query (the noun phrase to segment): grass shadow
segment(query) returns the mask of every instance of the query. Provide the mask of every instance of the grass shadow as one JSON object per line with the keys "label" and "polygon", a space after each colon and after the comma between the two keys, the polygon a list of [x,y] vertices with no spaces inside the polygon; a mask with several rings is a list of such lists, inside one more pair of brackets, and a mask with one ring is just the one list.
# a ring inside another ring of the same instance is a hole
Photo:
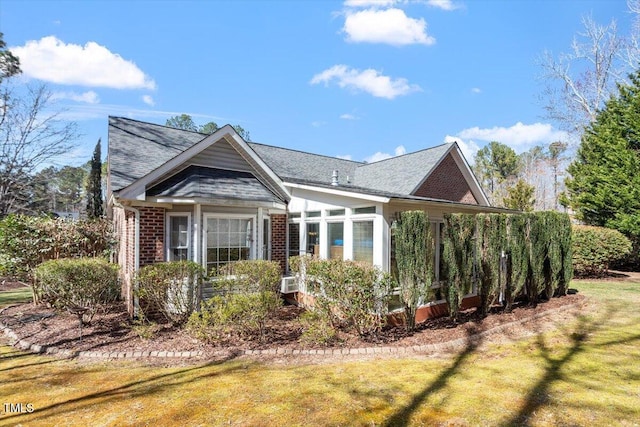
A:
{"label": "grass shadow", "polygon": [[413,398],[409,404],[401,408],[385,421],[383,425],[391,427],[400,427],[409,425],[411,417],[422,404],[433,394],[445,388],[448,382],[461,368],[465,362],[475,351],[481,342],[481,336],[476,333],[475,327],[467,331],[467,338],[465,347],[456,357],[452,365],[448,368],[442,371],[440,375],[430,384],[417,394]]}

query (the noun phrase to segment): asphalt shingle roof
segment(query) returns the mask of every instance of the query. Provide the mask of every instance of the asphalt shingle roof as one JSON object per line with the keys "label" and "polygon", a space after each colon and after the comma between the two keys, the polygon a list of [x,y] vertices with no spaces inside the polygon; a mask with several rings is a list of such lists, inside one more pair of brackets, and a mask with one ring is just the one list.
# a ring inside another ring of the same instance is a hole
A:
{"label": "asphalt shingle roof", "polygon": [[[450,143],[412,153],[369,164],[365,163],[250,142],[249,146],[280,179],[287,182],[314,184],[325,186],[330,185],[333,171],[337,170],[339,174],[339,184],[341,189],[372,194],[395,196],[408,196],[431,171],[450,148]],[[206,137],[207,135],[119,117],[109,117],[109,162],[112,189],[116,191],[131,184]]]}

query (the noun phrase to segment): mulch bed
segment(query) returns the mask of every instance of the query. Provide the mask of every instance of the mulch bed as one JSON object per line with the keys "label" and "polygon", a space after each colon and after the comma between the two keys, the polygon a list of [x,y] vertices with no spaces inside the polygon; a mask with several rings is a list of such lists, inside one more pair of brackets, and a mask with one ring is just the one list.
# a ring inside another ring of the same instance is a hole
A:
{"label": "mulch bed", "polygon": [[[81,339],[78,317],[73,314],[27,303],[6,308],[0,315],[0,322],[12,329],[20,338],[35,344],[54,346],[64,349],[110,352],[139,351],[203,351],[205,355],[219,354],[221,350],[238,354],[244,350],[278,348],[295,349],[314,348],[299,342],[303,330],[298,318],[304,309],[290,305],[283,306],[268,321],[263,339],[259,341],[229,337],[224,343],[224,347],[207,344],[195,338],[184,330],[167,324],[155,326],[153,337],[141,338],[141,329],[133,324],[121,303],[113,305],[105,312],[96,314],[91,324],[83,326]],[[509,314],[496,310],[486,318],[480,320],[473,309],[463,312],[459,323],[447,318],[431,319],[421,324],[415,332],[407,333],[403,328],[389,327],[376,337],[368,339],[349,332],[340,332],[332,348],[356,348],[382,346],[410,346],[440,343],[491,330],[501,325],[509,324],[509,328],[502,328],[499,333],[493,334],[489,340],[515,339],[553,328],[556,324],[573,316],[566,310],[556,310],[565,306],[584,307],[587,301],[580,295],[570,295],[538,304],[536,307],[516,306]],[[0,290],[15,289],[5,284],[0,285]],[[538,316],[545,311],[549,312],[549,316]]]}

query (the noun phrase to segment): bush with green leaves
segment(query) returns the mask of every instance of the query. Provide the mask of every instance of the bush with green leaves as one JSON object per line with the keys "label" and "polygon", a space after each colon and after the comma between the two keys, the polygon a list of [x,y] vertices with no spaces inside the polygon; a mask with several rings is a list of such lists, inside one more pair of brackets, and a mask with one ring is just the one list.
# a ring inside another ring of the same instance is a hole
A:
{"label": "bush with green leaves", "polygon": [[427,214],[423,211],[407,211],[401,212],[396,224],[395,237],[395,254],[398,272],[399,297],[404,307],[404,315],[406,330],[414,331],[417,308],[427,300],[433,280],[433,265],[434,243],[431,231],[431,227]]}
{"label": "bush with green leaves", "polygon": [[300,343],[308,345],[319,345],[328,346],[334,344],[338,338],[335,328],[332,327],[331,320],[327,317],[326,312],[318,310],[307,310],[301,315],[299,319],[302,330],[302,334],[300,338]]}
{"label": "bush with green leaves", "polygon": [[464,295],[469,294],[473,289],[475,277],[478,269],[475,258],[477,254],[474,216],[470,214],[445,214],[444,219],[444,248],[443,255],[448,279],[445,284],[445,297],[448,304],[450,316],[457,319]]}
{"label": "bush with green leaves", "polygon": [[266,323],[270,315],[281,306],[282,301],[278,292],[280,281],[280,268],[278,263],[274,261],[256,260],[246,260],[228,264],[222,267],[219,273],[211,282],[216,295],[209,299],[202,302],[200,311],[192,314],[189,319],[187,326],[190,331],[200,339],[210,342],[218,342],[231,335],[243,338],[258,336],[259,341],[263,339]]}
{"label": "bush with green leaves", "polygon": [[333,259],[325,260],[308,257],[301,257],[299,262],[295,261],[292,265],[292,270],[303,277],[308,290],[315,298],[314,309],[323,311],[335,329],[344,324],[355,329],[360,336],[376,335],[385,324],[388,307],[387,303],[392,286],[392,282],[389,275],[383,273],[376,267],[367,263]]}
{"label": "bush with green leaves", "polygon": [[611,263],[625,258],[632,251],[632,245],[630,240],[617,230],[602,227],[574,225],[572,229],[573,267],[577,275],[584,276],[601,276],[606,273]]}
{"label": "bush with green leaves", "polygon": [[0,274],[16,277],[25,280],[30,279],[34,268],[43,262],[51,259],[108,256],[115,245],[111,222],[105,219],[70,221],[46,217],[37,217],[21,215],[10,215],[0,220]]}
{"label": "bush with green leaves", "polygon": [[82,307],[88,309],[82,319],[89,323],[100,308],[118,299],[120,290],[118,283],[118,267],[101,258],[82,258],[78,259],[59,259],[46,261],[38,266],[35,270],[35,280],[33,288],[35,301],[49,304],[60,309],[71,309],[75,307]]}
{"label": "bush with green leaves", "polygon": [[141,314],[146,318],[152,318],[159,313],[165,319],[176,324],[183,324],[197,307],[200,291],[204,277],[204,270],[199,264],[192,261],[176,261],[174,262],[158,263],[145,266],[140,269],[136,277],[136,295],[140,300]]}

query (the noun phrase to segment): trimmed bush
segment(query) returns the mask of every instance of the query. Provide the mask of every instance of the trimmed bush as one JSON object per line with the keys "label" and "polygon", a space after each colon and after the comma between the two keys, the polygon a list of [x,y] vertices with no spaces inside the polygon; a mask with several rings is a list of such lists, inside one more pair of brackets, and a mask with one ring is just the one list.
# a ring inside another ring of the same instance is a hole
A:
{"label": "trimmed bush", "polygon": [[[278,292],[280,284],[281,274],[279,263],[275,261],[259,260],[245,260],[231,263],[229,263],[223,266],[217,279],[220,283],[216,288],[221,288],[225,286],[231,286],[232,289],[227,289],[227,291],[233,291],[234,289],[239,292],[260,292],[265,291],[274,292]],[[227,277],[234,278],[229,281]]]}
{"label": "trimmed bush", "polygon": [[632,248],[631,241],[619,231],[602,227],[574,225],[572,229],[573,267],[577,275],[584,276],[601,276],[606,273],[611,263],[623,259],[631,252]]}
{"label": "trimmed bush", "polygon": [[443,255],[448,279],[445,285],[445,297],[448,304],[450,316],[458,319],[462,298],[473,290],[473,282],[478,269],[474,258],[477,254],[477,249],[474,245],[476,240],[475,233],[475,217],[470,214],[445,214],[444,219],[444,251]]}
{"label": "trimmed bush", "polygon": [[35,280],[33,288],[36,301],[49,304],[60,309],[69,309],[75,307],[84,307],[88,309],[83,317],[83,321],[89,323],[100,308],[106,304],[116,301],[119,297],[118,272],[118,267],[103,259],[97,258],[82,258],[80,259],[63,259],[51,260],[41,264],[35,269]]}
{"label": "trimmed bush", "polygon": [[388,274],[384,274],[376,267],[366,263],[333,259],[329,260],[314,259],[310,257],[301,257],[290,264],[292,268],[306,283],[307,289],[315,296],[314,310],[323,310],[323,316],[328,319],[336,331],[343,324],[354,328],[360,336],[376,335],[386,323],[386,316],[388,309],[388,300],[391,288],[391,280]]}
{"label": "trimmed bush", "polygon": [[16,277],[22,279],[30,279],[33,269],[43,262],[51,259],[108,256],[115,244],[110,221],[104,219],[73,221],[43,217],[36,217],[21,215],[10,215],[0,220],[0,274]]}
{"label": "trimmed bush", "polygon": [[192,261],[178,261],[147,265],[139,270],[136,278],[137,286],[137,295],[140,299],[140,308],[145,318],[152,318],[157,312],[171,323],[180,324],[186,322],[192,312],[196,309],[204,276],[204,270],[200,265]]}

